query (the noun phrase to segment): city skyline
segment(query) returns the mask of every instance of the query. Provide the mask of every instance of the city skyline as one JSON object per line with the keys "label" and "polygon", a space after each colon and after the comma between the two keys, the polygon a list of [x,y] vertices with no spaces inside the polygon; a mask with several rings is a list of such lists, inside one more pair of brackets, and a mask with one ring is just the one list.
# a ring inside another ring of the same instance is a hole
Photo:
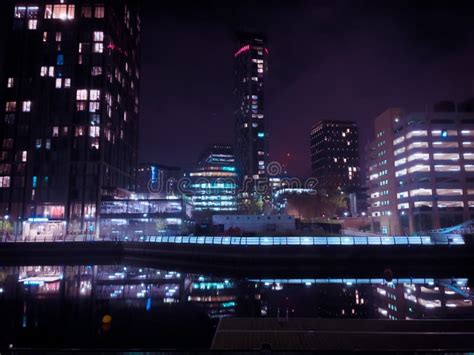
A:
{"label": "city skyline", "polygon": [[[139,161],[192,167],[195,159],[189,152],[203,149],[212,142],[229,143],[234,141],[232,105],[233,65],[236,31],[253,30],[265,33],[269,39],[269,49],[272,53],[269,65],[271,75],[267,78],[266,101],[269,161],[279,161],[287,166],[289,173],[296,176],[309,176],[311,171],[308,155],[310,143],[306,132],[319,120],[354,120],[362,127],[359,150],[362,151],[371,138],[372,120],[388,107],[401,106],[410,111],[422,111],[437,101],[445,99],[460,101],[474,94],[472,79],[474,71],[469,65],[469,55],[474,55],[473,34],[466,14],[470,8],[469,2],[460,2],[456,8],[435,4],[419,3],[412,9],[406,1],[396,4],[390,10],[368,1],[356,6],[344,1],[335,3],[298,1],[288,11],[299,18],[298,24],[292,21],[286,26],[275,25],[275,20],[291,21],[280,16],[284,3],[278,3],[270,8],[263,4],[252,4],[253,13],[245,10],[251,2],[232,2],[226,7],[214,1],[187,5],[182,12],[180,4],[159,4],[143,1],[143,43],[157,43],[152,46],[143,46]],[[435,20],[441,16],[446,25],[440,31]],[[297,124],[287,125],[287,116],[297,116]],[[352,9],[358,16],[356,20],[349,20]],[[5,31],[1,31],[0,44],[5,42]],[[0,5],[5,17],[7,1]],[[284,146],[276,144],[283,139],[290,144]],[[304,51],[304,56],[298,56],[301,44]],[[424,32],[417,31],[417,25],[423,25]],[[200,65],[201,70],[195,70],[194,62]],[[297,57],[299,65],[290,65]],[[363,172],[366,161],[361,161]],[[391,41],[382,41],[384,35]],[[177,105],[182,100],[187,105]]]}
{"label": "city skyline", "polygon": [[[439,4],[429,8],[424,2],[411,9],[408,2],[397,3],[390,11],[381,5],[365,2],[360,4],[298,1],[288,10],[292,16],[280,16],[286,5],[279,3],[268,5],[248,2],[232,2],[225,6],[210,1],[184,6],[169,4],[159,6],[144,2],[144,43],[154,42],[167,51],[148,50],[144,52],[142,92],[154,92],[164,100],[156,100],[154,95],[142,95],[142,125],[148,124],[153,129],[141,130],[141,160],[191,167],[195,159],[188,151],[205,149],[206,144],[214,142],[228,143],[233,141],[232,88],[235,33],[242,29],[267,33],[269,53],[269,73],[266,84],[266,114],[270,159],[287,164],[291,175],[310,176],[308,131],[319,119],[342,120],[355,120],[361,127],[360,152],[370,139],[373,119],[388,107],[401,106],[410,111],[421,111],[442,99],[461,101],[473,94],[472,85],[473,70],[469,66],[469,54],[474,52],[470,39],[472,35],[465,12],[471,6],[462,2],[455,10]],[[439,30],[436,19],[441,15],[445,25]],[[253,12],[249,13],[245,10],[251,3]],[[184,44],[175,48],[174,43]],[[179,71],[169,69],[178,66]],[[285,146],[279,144],[284,139]],[[419,25],[424,31],[417,30]]]}

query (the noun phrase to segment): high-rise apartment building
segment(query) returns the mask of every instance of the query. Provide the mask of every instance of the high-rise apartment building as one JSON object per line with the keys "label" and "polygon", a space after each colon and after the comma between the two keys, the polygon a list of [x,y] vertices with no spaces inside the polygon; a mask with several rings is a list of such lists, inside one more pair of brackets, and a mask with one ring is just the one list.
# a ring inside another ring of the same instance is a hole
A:
{"label": "high-rise apartment building", "polygon": [[237,211],[236,193],[237,185],[237,176],[233,149],[231,145],[215,144],[207,148],[200,158],[198,166],[193,171],[188,174],[191,181],[193,211]]}
{"label": "high-rise apartment building", "polygon": [[358,142],[358,128],[356,122],[346,121],[337,121],[323,120],[314,125],[311,131],[311,158],[312,176],[318,179],[318,188],[329,190],[348,190],[360,186],[360,170]]}
{"label": "high-rise apartment building", "polygon": [[375,138],[370,147],[369,160],[369,185],[370,205],[369,210],[375,230],[388,234],[411,234],[455,225],[474,217],[474,112],[457,112],[450,110],[404,114],[400,108],[390,108],[375,119]]}
{"label": "high-rise apartment building", "polygon": [[140,19],[136,2],[123,0],[80,1],[76,0],[34,0],[26,2],[13,2],[9,16],[9,29],[5,63],[6,88],[2,119],[0,123],[0,214],[9,216],[18,226],[37,223],[27,228],[50,229],[55,232],[67,230],[76,233],[95,233],[101,197],[112,194],[118,189],[133,189],[135,184],[138,142],[138,114]]}
{"label": "high-rise apartment building", "polygon": [[241,181],[247,178],[256,180],[265,176],[266,166],[266,151],[267,139],[265,127],[264,100],[264,85],[267,68],[268,49],[266,47],[266,39],[264,35],[244,33],[238,36],[239,45],[234,55],[234,100],[235,130],[235,152],[237,172]]}

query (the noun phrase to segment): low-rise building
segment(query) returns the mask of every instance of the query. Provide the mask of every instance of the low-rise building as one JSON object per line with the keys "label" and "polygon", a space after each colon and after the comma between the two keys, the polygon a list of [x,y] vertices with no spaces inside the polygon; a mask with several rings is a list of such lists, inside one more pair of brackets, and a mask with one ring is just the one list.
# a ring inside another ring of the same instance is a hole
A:
{"label": "low-rise building", "polygon": [[213,224],[218,231],[223,232],[233,229],[234,230],[238,230],[243,233],[254,233],[277,232],[290,232],[296,230],[296,224],[294,216],[284,215],[213,215],[212,220]]}

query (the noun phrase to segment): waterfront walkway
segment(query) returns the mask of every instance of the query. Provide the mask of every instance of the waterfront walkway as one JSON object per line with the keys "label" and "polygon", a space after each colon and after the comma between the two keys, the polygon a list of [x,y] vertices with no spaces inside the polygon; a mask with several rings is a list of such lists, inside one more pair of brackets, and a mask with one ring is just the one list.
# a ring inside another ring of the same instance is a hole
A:
{"label": "waterfront walkway", "polygon": [[36,237],[29,239],[9,237],[10,238],[3,237],[0,241],[11,243],[25,243],[38,242],[42,243],[83,242],[102,242],[106,241],[121,242],[151,243],[168,244],[181,244],[249,246],[329,246],[370,245],[379,246],[402,245],[464,245],[465,243],[463,236],[456,234],[450,235],[428,236],[313,236],[258,236],[252,237],[230,236],[141,236],[129,237],[127,236],[103,237],[95,239],[91,236],[71,236],[51,238],[43,237]]}

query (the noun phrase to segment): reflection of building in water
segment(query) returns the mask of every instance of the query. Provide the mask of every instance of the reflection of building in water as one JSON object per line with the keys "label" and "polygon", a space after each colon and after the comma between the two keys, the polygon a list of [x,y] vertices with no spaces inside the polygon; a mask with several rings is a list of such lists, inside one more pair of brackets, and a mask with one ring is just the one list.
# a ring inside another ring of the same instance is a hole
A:
{"label": "reflection of building in water", "polygon": [[238,286],[234,281],[224,280],[215,281],[202,277],[190,284],[189,293],[187,297],[188,301],[197,303],[203,306],[211,317],[218,317],[234,315],[239,301],[239,293]]}
{"label": "reflection of building in water", "polygon": [[[22,292],[34,298],[42,298],[46,296],[94,299],[98,301],[111,301],[115,305],[123,304],[129,307],[142,308],[148,310],[159,305],[181,303],[192,303],[203,308],[210,317],[230,316],[236,313],[238,307],[243,305],[245,310],[245,300],[250,299],[254,302],[260,302],[260,297],[257,289],[253,287],[246,287],[233,281],[196,275],[182,274],[178,272],[146,268],[115,265],[108,266],[33,266],[14,268],[7,268],[0,270],[0,292],[7,294],[6,289],[15,290],[20,283]],[[7,276],[13,281],[8,284]]]}
{"label": "reflection of building in water", "polygon": [[25,297],[32,300],[54,299],[72,301],[92,301],[91,306],[129,308],[145,312],[160,306],[191,304],[200,308],[210,317],[239,316],[299,317],[344,318],[418,319],[429,318],[474,318],[471,292],[466,279],[448,279],[444,280],[424,279],[394,279],[393,284],[388,284],[380,279],[285,279],[245,280],[224,279],[136,266],[109,265],[105,266],[33,266],[0,268],[0,302]]}
{"label": "reflection of building in water", "polygon": [[400,285],[389,284],[374,286],[374,298],[375,316],[380,318],[393,319],[422,319],[471,318],[474,314],[474,309],[472,306],[472,298],[470,295],[470,288],[466,286],[466,282],[461,279],[453,283],[445,283],[441,282],[436,284],[433,282],[424,285],[408,284],[398,284]]}
{"label": "reflection of building in water", "polygon": [[311,317],[334,318],[367,318],[370,313],[370,294],[368,291],[370,286],[366,285],[353,285],[350,283],[342,283],[337,280],[325,280],[325,283],[314,283],[313,281],[302,279],[293,279],[291,280],[264,280],[262,290],[262,309],[261,314],[273,317],[277,316],[282,317]]}

